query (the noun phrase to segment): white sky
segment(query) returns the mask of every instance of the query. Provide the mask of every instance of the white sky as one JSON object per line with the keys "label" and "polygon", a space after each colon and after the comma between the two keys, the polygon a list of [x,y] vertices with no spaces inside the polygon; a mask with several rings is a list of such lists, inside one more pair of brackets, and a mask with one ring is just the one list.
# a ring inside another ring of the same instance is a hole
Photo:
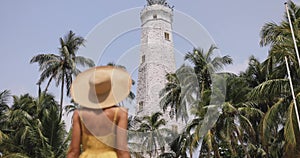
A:
{"label": "white sky", "polygon": [[[69,30],[73,30],[76,34],[85,37],[98,25],[104,23],[114,15],[122,14],[138,7],[142,7],[146,4],[146,0],[112,0],[100,1],[58,0],[44,1],[28,0],[24,1],[20,0],[0,0],[0,51],[1,55],[0,62],[0,91],[7,89],[14,95],[29,93],[35,97],[37,93],[37,87],[35,84],[39,77],[38,64],[29,64],[30,59],[37,54],[46,53],[57,53],[59,45],[59,38],[65,35]],[[249,56],[253,55],[262,60],[266,58],[268,49],[259,47],[259,32],[264,23],[273,21],[279,23],[284,15],[284,1],[264,0],[250,0],[246,1],[236,0],[228,0],[224,1],[210,0],[205,1],[195,0],[168,0],[169,4],[174,6],[175,11],[179,11],[193,18],[205,28],[215,42],[219,50],[222,55],[230,55],[234,61],[234,65],[226,68],[227,71],[238,72],[245,69]],[[119,55],[109,52],[109,48],[113,52],[121,48],[122,52],[127,51],[139,43],[139,32],[136,30],[119,37],[120,41],[106,47],[108,56],[113,57]],[[95,61],[97,65],[102,65],[111,62],[112,58],[104,57],[99,61]],[[185,47],[180,45],[175,48],[187,52],[192,50],[192,47]],[[125,18],[120,20],[121,25],[133,22]],[[59,95],[59,88],[52,88],[52,93]],[[107,40],[107,36],[102,36],[103,40]],[[126,47],[132,40],[131,47]],[[134,15],[137,17],[136,22],[139,22],[138,15]],[[115,26],[111,26],[112,32]],[[126,42],[122,43],[122,38]]]}

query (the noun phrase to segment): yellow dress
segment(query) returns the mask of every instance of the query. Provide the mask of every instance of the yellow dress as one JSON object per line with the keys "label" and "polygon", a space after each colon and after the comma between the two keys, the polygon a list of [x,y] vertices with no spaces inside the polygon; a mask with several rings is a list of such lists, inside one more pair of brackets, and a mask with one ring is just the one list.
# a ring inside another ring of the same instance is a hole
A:
{"label": "yellow dress", "polygon": [[[103,136],[96,136],[89,134],[88,134],[84,131],[87,130],[81,120],[82,132],[82,137],[81,141],[82,143],[83,151],[80,156],[80,158],[117,158],[117,154],[115,148],[113,148],[115,145],[115,139],[116,135],[113,133]],[[119,109],[116,109],[114,117],[114,125],[115,123],[117,114],[117,110]]]}

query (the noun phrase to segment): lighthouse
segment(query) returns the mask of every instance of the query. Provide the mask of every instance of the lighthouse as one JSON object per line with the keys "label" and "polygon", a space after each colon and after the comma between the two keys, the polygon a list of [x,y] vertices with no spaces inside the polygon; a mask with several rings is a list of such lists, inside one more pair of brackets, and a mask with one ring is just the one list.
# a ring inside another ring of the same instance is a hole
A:
{"label": "lighthouse", "polygon": [[[181,132],[183,125],[182,119],[178,121],[174,118],[170,118],[169,113],[169,108],[164,114],[160,104],[161,99],[159,93],[165,86],[167,82],[166,74],[171,73],[175,73],[176,69],[176,65],[174,51],[174,46],[172,30],[173,16],[173,7],[170,7],[166,0],[147,0],[147,5],[140,11],[141,27],[141,36],[140,53],[138,71],[137,89],[136,96],[136,116],[141,118],[145,116],[152,116],[154,113],[159,112],[163,113],[162,118],[159,119],[164,119],[166,123],[164,127],[172,131],[173,135]],[[154,157],[159,155],[161,153],[170,151],[170,148],[166,142],[159,148],[156,154]],[[159,142],[164,140],[155,140]],[[156,146],[160,143],[156,142]]]}
{"label": "lighthouse", "polygon": [[138,116],[148,116],[158,111],[162,111],[159,104],[160,100],[159,96],[159,92],[164,88],[166,81],[165,75],[168,73],[174,73],[176,69],[174,50],[173,37],[172,33],[173,11],[172,7],[169,6],[165,0],[147,0],[147,5],[142,10],[140,14],[141,24],[141,37],[140,58],[138,72],[137,95],[136,102],[137,100],[136,108],[136,112]]}

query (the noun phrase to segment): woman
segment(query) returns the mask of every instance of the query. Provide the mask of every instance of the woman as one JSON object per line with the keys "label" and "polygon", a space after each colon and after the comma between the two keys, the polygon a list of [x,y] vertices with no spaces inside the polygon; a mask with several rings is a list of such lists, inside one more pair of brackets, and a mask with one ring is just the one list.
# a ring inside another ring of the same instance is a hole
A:
{"label": "woman", "polygon": [[124,69],[110,66],[98,66],[83,72],[78,75],[72,84],[71,93],[73,100],[80,105],[80,108],[74,111],[73,117],[72,134],[71,141],[67,155],[68,158],[115,158],[129,158],[130,156],[127,145],[127,136],[128,114],[127,109],[116,106],[116,105],[127,97],[130,91],[131,85],[131,79],[129,74]]}

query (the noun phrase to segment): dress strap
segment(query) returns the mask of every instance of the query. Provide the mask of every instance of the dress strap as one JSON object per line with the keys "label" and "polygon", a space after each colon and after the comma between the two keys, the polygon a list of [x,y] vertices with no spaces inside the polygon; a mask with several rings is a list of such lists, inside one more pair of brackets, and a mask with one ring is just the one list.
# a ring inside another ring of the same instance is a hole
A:
{"label": "dress strap", "polygon": [[113,124],[112,128],[114,129],[115,125],[116,125],[117,115],[119,108],[116,108],[114,116]]}
{"label": "dress strap", "polygon": [[82,126],[80,126],[83,134],[85,131],[85,127],[82,119],[79,115],[80,119],[80,124]]}

